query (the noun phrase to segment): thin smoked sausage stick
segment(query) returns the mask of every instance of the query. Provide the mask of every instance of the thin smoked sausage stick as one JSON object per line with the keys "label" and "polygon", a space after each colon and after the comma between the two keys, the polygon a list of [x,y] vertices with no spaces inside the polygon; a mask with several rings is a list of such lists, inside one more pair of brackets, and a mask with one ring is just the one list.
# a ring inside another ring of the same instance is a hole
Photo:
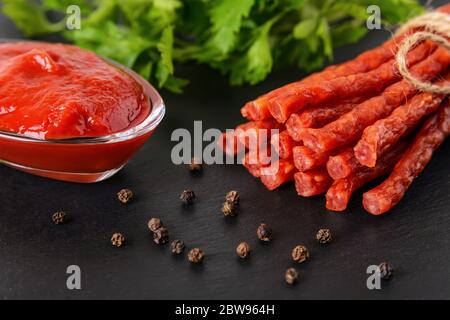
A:
{"label": "thin smoked sausage stick", "polygon": [[354,74],[367,72],[377,68],[382,64],[393,58],[398,48],[398,44],[406,35],[402,35],[390,40],[389,40],[379,47],[363,53],[354,59],[337,66],[332,66],[327,68],[321,72],[315,73],[301,80],[286,85],[261,96],[255,100],[247,103],[241,110],[242,116],[250,120],[263,120],[271,117],[269,109],[269,100],[286,92],[292,87],[299,84],[313,83],[314,81],[329,80],[340,77],[347,76]]}
{"label": "thin smoked sausage stick", "polygon": [[[265,137],[270,142],[272,132],[276,130],[284,129],[284,126],[279,124],[275,120],[271,119],[247,122],[236,127],[235,133],[239,142],[244,145],[248,148],[252,147],[256,147],[262,142],[260,141],[263,136],[261,136],[262,130],[266,130],[265,133],[266,133]],[[250,146],[250,144],[255,144],[255,146]]]}
{"label": "thin smoked sausage stick", "polygon": [[294,175],[296,191],[297,191],[298,195],[305,197],[310,197],[322,194],[326,192],[331,185],[333,181],[327,172],[325,168],[321,168],[313,170],[306,172],[298,172]]}
{"label": "thin smoked sausage stick", "polygon": [[249,143],[255,143],[257,148],[261,143],[260,130],[266,130],[266,136],[269,143],[271,138],[272,130],[279,129],[277,130],[284,129],[284,126],[272,119],[268,119],[263,121],[251,121],[238,125],[234,130],[223,132],[217,142],[226,155],[232,157],[245,152],[246,148],[249,148]]}
{"label": "thin smoked sausage stick", "polygon": [[[262,120],[272,118],[269,108],[270,104],[269,103],[270,99],[287,92],[289,87],[300,84],[305,84],[329,80],[341,77],[372,70],[373,69],[366,69],[371,65],[360,63],[354,60],[351,60],[339,66],[330,66],[321,72],[315,73],[303,79],[274,90],[256,99],[245,104],[245,106],[241,108],[241,115],[251,121]],[[386,61],[393,57],[392,52],[382,52],[387,55],[388,53],[389,57]],[[365,56],[371,54],[371,50],[361,54]],[[341,70],[335,73],[334,70]],[[378,51],[379,48],[373,49]],[[376,61],[377,59],[372,60]]]}
{"label": "thin smoked sausage stick", "polygon": [[295,166],[299,172],[303,172],[307,171],[321,167],[324,167],[327,163],[330,157],[342,151],[339,149],[328,152],[320,153],[316,153],[310,149],[304,146],[297,146],[293,148],[293,157]]}
{"label": "thin smoked sausage stick", "polygon": [[271,148],[258,148],[256,149],[252,149],[247,152],[242,160],[242,164],[254,177],[258,178],[261,176],[260,169],[263,167],[270,165],[271,157],[270,158],[271,152]]}
{"label": "thin smoked sausage stick", "polygon": [[314,108],[308,109],[304,111],[299,113],[295,113],[291,115],[286,123],[286,127],[291,137],[296,141],[300,140],[298,132],[300,128],[320,128],[333,121],[334,121],[346,113],[350,112],[354,108],[359,104],[355,103],[343,103],[336,105],[330,105]]}
{"label": "thin smoked sausage stick", "polygon": [[[380,95],[363,102],[354,109],[337,120],[320,129],[316,129],[304,128],[300,129],[300,136],[305,146],[317,152],[323,152],[334,149],[358,140],[361,136],[364,129],[372,124],[379,119],[386,117],[396,108],[417,93],[417,88],[405,79],[390,86]],[[445,48],[439,48],[430,56],[410,69],[414,75],[424,81],[431,80],[447,69],[450,64],[450,54]]]}
{"label": "thin smoked sausage stick", "polygon": [[[405,37],[411,35],[415,30],[397,36],[387,41],[379,47],[372,49],[361,54],[354,59],[336,66],[334,65],[327,68],[321,72],[314,73],[303,79],[286,85],[261,96],[245,105],[241,110],[241,114],[246,118],[250,120],[263,120],[271,117],[269,110],[269,101],[274,98],[290,90],[290,88],[300,84],[311,83],[323,80],[329,80],[340,77],[348,76],[354,74],[368,72],[377,68],[381,65],[394,57],[397,52],[399,45]],[[437,12],[450,13],[450,4],[437,8]]]}
{"label": "thin smoked sausage stick", "polygon": [[254,101],[251,101],[247,103],[242,107],[240,111],[242,116],[250,121],[255,121],[267,119],[271,118],[271,115],[268,106],[268,101],[263,103],[263,102],[258,100],[267,99],[263,96]]}
{"label": "thin smoked sausage stick", "polygon": [[[430,93],[422,93],[415,96],[407,103],[395,109],[391,115],[384,119],[379,120],[365,129],[361,138],[354,149],[356,159],[363,165],[370,167],[374,167],[379,157],[383,155],[387,148],[399,141],[405,134],[415,128],[423,118],[435,112],[439,107],[445,98],[444,95],[438,95]],[[449,73],[446,76],[447,80],[450,75]]]}
{"label": "thin smoked sausage stick", "polygon": [[271,129],[276,129],[281,128],[277,122],[270,119],[263,121],[247,122],[243,124],[237,126],[235,130],[223,132],[218,140],[218,144],[223,151],[227,156],[233,157],[239,154],[245,155],[244,153],[249,146],[250,142],[255,143],[256,147],[262,142],[259,129],[264,129],[266,130],[268,142],[270,142],[271,134],[272,133]]}
{"label": "thin smoked sausage stick", "polygon": [[384,181],[381,185],[369,191],[363,195],[363,205],[368,212],[374,215],[380,215],[390,210],[400,202],[416,177],[423,171],[431,159],[433,154],[450,134],[450,104],[447,99],[437,114],[430,117],[417,135],[413,143],[402,157],[395,167],[388,179]]}
{"label": "thin smoked sausage stick", "polygon": [[348,177],[337,180],[336,179],[326,195],[326,206],[328,210],[335,211],[343,211],[346,209],[351,197],[355,191],[359,189],[369,182],[379,177],[387,174],[395,165],[400,158],[403,152],[406,148],[406,144],[404,141],[393,149],[380,160],[374,168],[370,168],[362,166],[357,167]]}
{"label": "thin smoked sausage stick", "polygon": [[293,156],[294,164],[298,171],[303,172],[322,167],[326,164],[331,154],[325,153],[316,153],[310,149],[304,146],[298,146],[293,148]]}

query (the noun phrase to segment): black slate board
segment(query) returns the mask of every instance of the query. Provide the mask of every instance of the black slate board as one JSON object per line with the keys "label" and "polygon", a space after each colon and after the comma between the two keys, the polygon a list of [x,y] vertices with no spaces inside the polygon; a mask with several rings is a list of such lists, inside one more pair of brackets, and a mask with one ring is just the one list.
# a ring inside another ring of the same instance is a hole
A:
{"label": "black slate board", "polygon": [[[124,170],[109,180],[95,185],[79,185],[48,180],[21,173],[0,165],[0,299],[76,299],[80,298],[121,299],[378,299],[413,299],[448,298],[450,294],[449,270],[450,220],[449,176],[450,142],[446,142],[437,153],[423,175],[418,178],[402,203],[388,215],[376,218],[365,213],[361,205],[361,192],[355,195],[346,214],[329,213],[324,208],[324,198],[302,199],[296,196],[292,184],[270,193],[240,166],[208,166],[200,176],[192,176],[185,167],[172,165],[170,159],[170,133],[177,128],[191,128],[194,120],[203,120],[204,128],[230,128],[240,122],[239,107],[251,98],[299,77],[298,70],[288,70],[275,73],[265,82],[255,87],[231,88],[215,72],[203,67],[185,66],[182,72],[193,80],[183,96],[163,92],[168,111],[162,126]],[[154,245],[145,225],[151,216],[160,216],[170,231],[172,238],[184,239],[189,247],[198,246],[205,250],[207,256],[204,265],[192,266],[182,257],[173,257],[167,247]],[[296,287],[288,287],[283,280],[284,271],[291,266],[290,249],[299,242],[305,244],[311,251],[310,261],[298,267],[301,279]],[[369,291],[366,287],[366,267],[385,260],[390,261],[396,269],[394,278],[379,290]],[[359,44],[338,50],[335,55],[338,63],[380,43],[390,35],[385,30],[372,33]],[[219,211],[225,191],[238,189],[242,195],[241,214],[233,219],[224,218]],[[82,291],[69,291],[66,287],[66,267],[73,264],[80,265],[82,272]],[[258,223],[265,221],[275,230],[274,241],[269,245],[258,243],[255,233]],[[192,187],[198,195],[197,203],[190,209],[182,208],[177,197],[184,187]],[[315,232],[322,227],[330,227],[335,239],[329,246],[321,247],[314,240]],[[126,206],[120,205],[114,194],[123,187],[131,187],[137,195],[136,201]],[[233,252],[237,243],[246,240],[254,249],[249,261],[240,261]],[[50,220],[51,213],[61,209],[66,210],[72,219],[65,226],[53,226]],[[110,245],[109,238],[116,230],[125,233],[128,239],[126,247],[116,249]],[[19,37],[12,25],[0,16],[0,37]]]}

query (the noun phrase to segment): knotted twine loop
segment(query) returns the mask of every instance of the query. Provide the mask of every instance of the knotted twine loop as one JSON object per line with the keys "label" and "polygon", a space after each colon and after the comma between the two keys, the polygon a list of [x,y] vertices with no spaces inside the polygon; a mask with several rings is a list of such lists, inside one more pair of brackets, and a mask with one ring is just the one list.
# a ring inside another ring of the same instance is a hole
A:
{"label": "knotted twine loop", "polygon": [[446,38],[450,38],[450,15],[438,12],[430,12],[413,19],[409,21],[398,30],[396,34],[404,33],[416,28],[421,28],[425,31],[420,31],[406,37],[399,49],[396,55],[396,63],[397,61],[399,71],[405,80],[411,83],[421,91],[447,95],[450,95],[450,85],[437,85],[430,82],[423,81],[412,75],[407,66],[407,53],[421,42],[425,40],[431,40],[441,45],[450,50],[450,43]]}

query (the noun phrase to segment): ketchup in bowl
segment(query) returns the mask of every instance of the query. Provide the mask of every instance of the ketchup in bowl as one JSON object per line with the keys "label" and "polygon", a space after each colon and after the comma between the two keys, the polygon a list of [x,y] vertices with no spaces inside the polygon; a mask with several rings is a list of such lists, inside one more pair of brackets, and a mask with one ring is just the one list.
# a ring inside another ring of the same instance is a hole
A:
{"label": "ketchup in bowl", "polygon": [[34,42],[0,43],[0,161],[5,164],[27,172],[55,179],[77,182],[94,182],[106,179],[121,169],[125,164],[150,136],[163,117],[165,109],[161,98],[153,88],[138,75],[122,66],[107,61],[88,51],[69,45]]}

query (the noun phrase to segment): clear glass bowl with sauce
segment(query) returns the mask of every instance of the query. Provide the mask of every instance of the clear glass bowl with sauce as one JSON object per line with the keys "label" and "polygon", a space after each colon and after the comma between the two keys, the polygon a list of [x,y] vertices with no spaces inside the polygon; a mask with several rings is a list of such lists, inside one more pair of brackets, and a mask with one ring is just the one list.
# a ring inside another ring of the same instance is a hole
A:
{"label": "clear glass bowl with sauce", "polygon": [[81,183],[92,183],[104,180],[112,176],[123,168],[128,161],[144,144],[148,140],[162,120],[165,114],[165,105],[159,93],[143,78],[131,70],[114,62],[106,61],[109,63],[131,75],[143,88],[146,96],[149,100],[151,108],[150,112],[144,120],[134,126],[123,131],[100,137],[59,140],[44,140],[32,138],[17,134],[0,131],[0,163],[28,173],[48,178],[65,181]]}

